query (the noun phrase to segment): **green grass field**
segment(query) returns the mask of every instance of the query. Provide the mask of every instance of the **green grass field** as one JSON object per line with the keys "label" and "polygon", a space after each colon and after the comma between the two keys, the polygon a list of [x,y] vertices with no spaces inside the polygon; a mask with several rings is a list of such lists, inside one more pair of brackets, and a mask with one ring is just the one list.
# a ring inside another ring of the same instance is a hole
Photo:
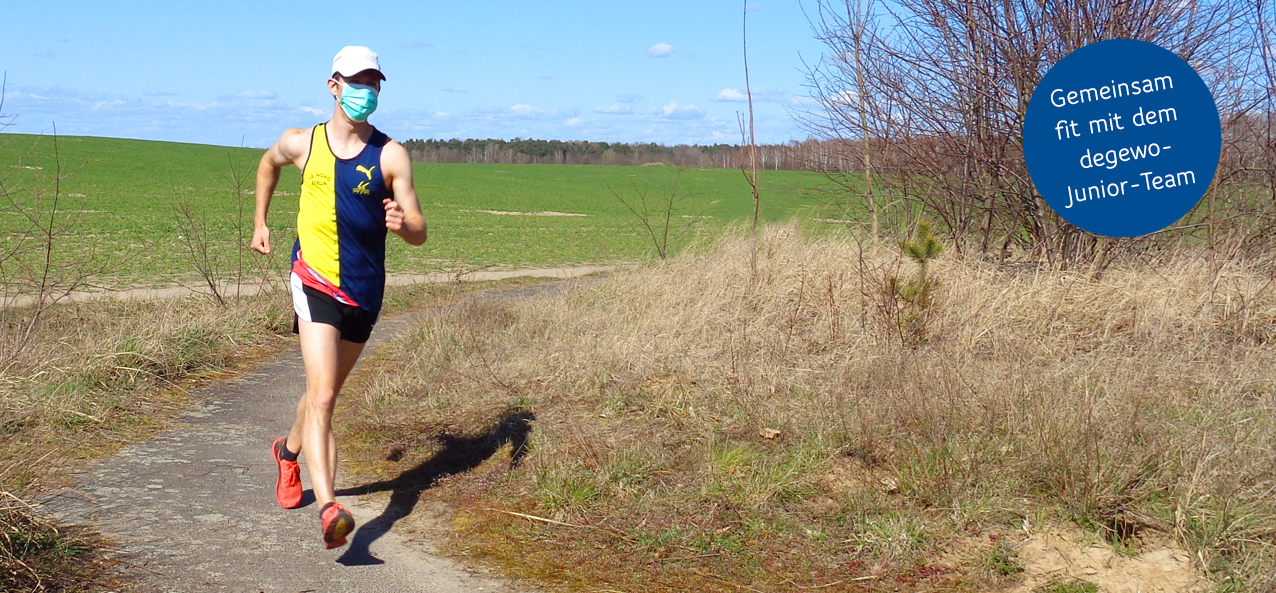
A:
{"label": "green grass field", "polygon": [[[613,262],[655,257],[655,248],[638,221],[612,193],[634,200],[645,191],[653,210],[677,181],[679,201],[672,225],[671,251],[751,215],[752,205],[747,182],[737,170],[607,166],[418,164],[414,168],[420,200],[430,227],[430,242],[418,249],[392,239],[387,262],[391,273],[419,273],[483,267],[502,269]],[[63,248],[65,253],[106,255],[113,263],[107,284],[118,286],[190,281],[194,270],[184,255],[184,236],[172,206],[185,198],[205,221],[218,253],[226,262],[234,262],[238,237],[251,237],[254,173],[261,150],[175,143],[87,137],[58,137],[56,149],[66,175],[60,186],[60,209],[81,212],[77,231]],[[0,177],[8,175],[3,188],[18,201],[30,200],[34,191],[42,192],[47,209],[56,165],[54,138],[0,134]],[[815,205],[805,194],[823,181],[818,174],[793,171],[764,171],[762,176],[763,220],[776,221],[803,215]],[[294,234],[299,174],[291,167],[283,173],[269,216],[277,262],[270,264],[282,270]],[[2,218],[10,241],[19,218],[10,213]],[[539,213],[554,212],[585,216],[510,215],[491,212]],[[244,181],[238,197],[231,177],[232,167]]]}

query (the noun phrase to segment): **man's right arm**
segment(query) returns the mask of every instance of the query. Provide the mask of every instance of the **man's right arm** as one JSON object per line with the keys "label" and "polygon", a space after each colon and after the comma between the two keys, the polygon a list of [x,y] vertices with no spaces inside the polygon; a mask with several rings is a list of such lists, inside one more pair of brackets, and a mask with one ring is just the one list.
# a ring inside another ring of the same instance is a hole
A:
{"label": "man's right arm", "polygon": [[264,254],[270,253],[269,230],[267,224],[267,215],[272,196],[279,179],[281,169],[289,164],[296,164],[305,156],[303,144],[306,130],[298,128],[290,128],[283,133],[279,140],[266,151],[261,160],[257,171],[255,192],[256,204],[254,219],[254,233],[251,245],[254,250]]}

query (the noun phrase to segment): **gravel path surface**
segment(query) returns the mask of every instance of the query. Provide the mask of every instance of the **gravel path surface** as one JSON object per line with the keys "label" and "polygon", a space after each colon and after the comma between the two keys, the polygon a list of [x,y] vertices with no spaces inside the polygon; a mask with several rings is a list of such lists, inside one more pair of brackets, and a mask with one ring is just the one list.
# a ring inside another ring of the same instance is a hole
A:
{"label": "gravel path surface", "polygon": [[[113,556],[123,563],[141,591],[358,592],[509,592],[512,587],[432,553],[431,542],[405,538],[391,528],[412,507],[396,508],[395,496],[388,505],[338,494],[360,524],[348,546],[334,550],[322,549],[317,506],[307,489],[306,507],[283,511],[273,499],[276,468],[268,450],[271,440],[289,431],[296,402],[304,388],[304,372],[298,349],[290,347],[279,357],[233,379],[207,388],[196,399],[200,402],[181,419],[179,426],[111,457],[94,462],[76,477],[78,485],[42,499],[42,509],[64,523],[89,525],[118,543]],[[578,282],[564,281],[519,288],[487,290],[465,298],[519,300],[565,292]],[[364,357],[411,325],[413,315],[383,320],[375,330]],[[356,486],[345,492],[370,489]]]}

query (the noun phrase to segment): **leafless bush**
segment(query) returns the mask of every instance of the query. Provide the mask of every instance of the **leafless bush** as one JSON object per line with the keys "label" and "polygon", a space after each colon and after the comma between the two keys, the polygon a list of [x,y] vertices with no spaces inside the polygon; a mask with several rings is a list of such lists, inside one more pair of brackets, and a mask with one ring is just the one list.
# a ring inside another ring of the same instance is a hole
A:
{"label": "leafless bush", "polygon": [[180,239],[185,249],[183,255],[207,289],[210,297],[223,307],[231,296],[238,300],[249,283],[254,291],[272,289],[283,282],[273,270],[276,259],[273,255],[262,257],[250,254],[248,220],[246,216],[247,200],[245,182],[252,177],[241,174],[232,157],[228,155],[228,188],[234,201],[234,210],[219,208],[217,217],[233,225],[235,236],[233,253],[228,253],[226,246],[215,237],[217,231],[211,227],[207,212],[193,210],[190,198],[179,191],[179,197],[170,207],[181,234]]}
{"label": "leafless bush", "polygon": [[16,114],[8,114],[4,112],[4,104],[7,85],[7,71],[0,78],[0,132],[12,125],[17,116]]}
{"label": "leafless bush", "polygon": [[607,182],[606,187],[621,204],[634,215],[650,239],[660,259],[665,260],[669,254],[671,240],[676,242],[697,226],[701,219],[699,210],[689,215],[682,205],[691,195],[679,189],[679,182],[684,171],[679,167],[668,190],[654,190],[650,187],[641,185],[637,181],[631,180],[632,195],[628,192],[618,190]]}
{"label": "leafless bush", "polygon": [[1149,239],[1103,240],[1071,226],[1048,207],[1032,185],[1024,163],[1021,141],[1028,101],[1045,72],[1072,50],[1104,39],[1129,38],[1157,43],[1176,53],[1199,71],[1218,99],[1224,126],[1224,155],[1217,180],[1200,207],[1159,240],[1199,235],[1218,242],[1263,243],[1271,226],[1272,185],[1254,182],[1254,174],[1268,181],[1276,161],[1272,137],[1271,5],[1258,0],[1242,3],[1213,0],[1133,0],[1119,3],[1102,0],[1007,1],[907,0],[886,5],[854,0],[819,0],[813,26],[829,53],[809,70],[810,87],[821,108],[803,116],[812,132],[844,149],[848,155],[825,167],[857,200],[872,194],[844,174],[863,173],[881,186],[881,197],[897,205],[906,221],[921,212],[943,226],[959,249],[971,248],[998,259],[1024,256],[1066,266],[1081,262],[1109,264],[1116,252],[1149,249]]}
{"label": "leafless bush", "polygon": [[[61,159],[55,127],[51,170],[44,167],[26,164],[34,154],[34,149],[0,179],[0,208],[3,240],[0,244],[0,364],[10,363],[24,352],[49,309],[75,292],[93,286],[94,279],[109,270],[110,263],[106,255],[72,244],[82,228],[81,221],[87,202],[82,196],[77,204],[68,204],[61,190],[62,181],[72,173]],[[30,169],[38,172],[15,182],[13,174],[20,169]]]}

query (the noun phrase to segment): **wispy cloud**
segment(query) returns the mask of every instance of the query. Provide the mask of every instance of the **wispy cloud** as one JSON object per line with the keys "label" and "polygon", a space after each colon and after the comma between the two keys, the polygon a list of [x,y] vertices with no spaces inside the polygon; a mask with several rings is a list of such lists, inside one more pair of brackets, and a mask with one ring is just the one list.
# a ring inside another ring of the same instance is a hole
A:
{"label": "wispy cloud", "polygon": [[[780,103],[785,102],[787,93],[781,90],[767,87],[752,89],[752,97],[755,102],[761,102]],[[714,101],[729,102],[745,102],[749,99],[746,93],[738,89],[723,89]]]}
{"label": "wispy cloud", "polygon": [[831,100],[834,103],[838,103],[846,105],[854,105],[859,103],[859,94],[853,90],[845,89],[835,94]]}
{"label": "wispy cloud", "polygon": [[401,48],[407,51],[425,51],[432,50],[436,47],[431,43],[425,41],[417,40],[402,44]]}
{"label": "wispy cloud", "polygon": [[662,42],[654,45],[649,48],[646,53],[647,57],[656,58],[661,58],[671,56],[674,51],[674,47],[667,43]]}
{"label": "wispy cloud", "polygon": [[[6,98],[6,111],[20,114],[11,133],[49,133],[55,120],[60,134],[108,136],[239,145],[269,147],[287,127],[307,127],[331,116],[331,104],[289,101],[257,92],[246,93],[247,99],[231,95],[209,100],[180,100],[169,93],[127,96],[50,86],[9,88]],[[532,103],[500,104],[477,108],[455,107],[446,111],[426,106],[396,108],[397,102],[387,104],[374,115],[376,125],[397,139],[420,138],[547,138],[623,142],[700,143],[739,142],[737,124],[732,117],[717,118],[713,110],[724,106],[716,103],[703,106],[670,101],[652,105],[638,95],[617,96],[613,103],[586,109]],[[758,111],[759,140],[785,141],[794,137],[789,114]]]}
{"label": "wispy cloud", "polygon": [[47,59],[51,59],[55,57],[54,52],[45,50],[47,51],[43,51],[37,52],[33,55],[37,58]]}
{"label": "wispy cloud", "polygon": [[245,99],[274,99],[276,95],[272,92],[264,90],[245,90],[234,94],[232,98]]}
{"label": "wispy cloud", "polygon": [[695,105],[681,105],[676,101],[672,101],[664,106],[652,111],[652,113],[665,119],[676,119],[680,120],[699,119],[703,118],[706,114],[704,110]]}
{"label": "wispy cloud", "polygon": [[439,89],[443,92],[451,94],[465,94],[469,91],[458,89],[448,88]]}
{"label": "wispy cloud", "polygon": [[536,117],[544,114],[545,111],[532,106],[524,104],[517,104],[510,108],[510,112],[520,117]]}
{"label": "wispy cloud", "polygon": [[211,143],[227,145],[268,146],[286,127],[311,125],[326,113],[315,114],[275,99],[240,100],[230,97],[207,102],[167,100],[157,97],[111,95],[52,86],[14,89],[6,98],[6,110],[19,114],[12,132],[25,133],[48,133],[55,122],[59,134],[92,135]]}
{"label": "wispy cloud", "polygon": [[617,102],[609,106],[600,106],[593,109],[594,112],[604,114],[628,114],[633,112],[631,105],[624,103]]}
{"label": "wispy cloud", "polygon": [[143,92],[143,96],[150,97],[157,97],[176,96],[176,93],[164,91],[157,91],[154,90],[150,91]]}

